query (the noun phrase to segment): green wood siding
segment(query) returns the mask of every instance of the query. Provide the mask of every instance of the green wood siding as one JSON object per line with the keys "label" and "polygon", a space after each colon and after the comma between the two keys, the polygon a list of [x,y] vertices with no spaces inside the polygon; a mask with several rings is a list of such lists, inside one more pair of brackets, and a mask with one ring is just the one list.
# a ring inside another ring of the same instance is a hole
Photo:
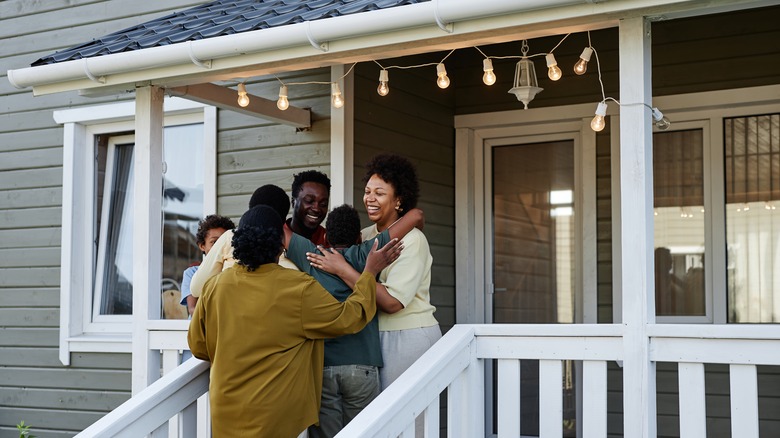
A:
{"label": "green wood siding", "polygon": [[40,438],[69,437],[79,432],[130,397],[130,354],[72,353],[71,366],[63,367],[59,360],[59,303],[63,141],[63,130],[52,118],[54,110],[132,100],[132,95],[85,98],[75,92],[33,97],[31,91],[15,89],[5,77],[7,70],[26,67],[37,58],[105,34],[201,3],[193,0],[163,0],[152,2],[131,2],[84,0],[54,0],[43,2],[10,0],[0,2],[0,16],[3,24],[0,28],[0,437],[19,437],[14,425],[22,420],[33,426],[32,432]]}
{"label": "green wood siding", "polygon": [[[409,159],[416,165],[420,182],[420,196],[418,207],[424,210],[426,218],[425,233],[430,245],[433,261],[431,288],[431,300],[437,309],[435,315],[444,331],[455,323],[454,220],[454,162],[453,93],[449,90],[439,90],[423,70],[390,70],[390,93],[383,98],[376,93],[379,67],[372,63],[358,64],[355,73],[355,107],[354,204],[361,213],[361,220],[364,225],[369,224],[362,201],[364,185],[365,163],[377,153],[389,152],[401,155]],[[416,64],[420,59],[400,59],[398,65]],[[394,60],[386,60],[383,64],[394,64]]]}

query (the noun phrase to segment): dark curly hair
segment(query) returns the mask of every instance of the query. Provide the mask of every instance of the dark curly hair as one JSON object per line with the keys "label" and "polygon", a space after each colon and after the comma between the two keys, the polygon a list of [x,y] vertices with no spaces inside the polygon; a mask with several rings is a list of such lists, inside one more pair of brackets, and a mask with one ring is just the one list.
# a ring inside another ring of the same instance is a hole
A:
{"label": "dark curly hair", "polygon": [[408,211],[416,207],[419,196],[419,183],[415,166],[407,159],[398,155],[390,154],[378,154],[371,159],[366,165],[366,173],[363,179],[364,185],[375,174],[394,187],[395,195],[401,199],[399,215],[403,216]]}
{"label": "dark curly hair", "polygon": [[263,205],[258,205],[245,212],[241,219],[232,239],[233,255],[239,264],[246,266],[249,271],[253,271],[263,264],[276,263],[282,248],[283,222],[277,213],[270,207]]}
{"label": "dark curly hair", "polygon": [[292,198],[296,199],[304,183],[311,182],[322,184],[326,187],[328,194],[330,194],[331,186],[330,179],[324,173],[314,170],[307,170],[294,175],[292,186]]}
{"label": "dark curly hair", "polygon": [[286,218],[290,208],[290,199],[281,187],[272,184],[268,184],[262,186],[255,190],[249,201],[249,207],[250,209],[258,205],[266,205],[274,209],[283,220]]}
{"label": "dark curly hair", "polygon": [[196,236],[196,243],[199,245],[204,245],[206,236],[211,229],[220,228],[227,230],[235,228],[234,222],[230,219],[226,217],[214,214],[206,216],[205,218],[199,221]]}
{"label": "dark curly hair", "polygon": [[328,214],[325,227],[328,241],[331,246],[347,247],[355,244],[359,238],[361,230],[359,214],[352,206],[345,204],[335,208]]}

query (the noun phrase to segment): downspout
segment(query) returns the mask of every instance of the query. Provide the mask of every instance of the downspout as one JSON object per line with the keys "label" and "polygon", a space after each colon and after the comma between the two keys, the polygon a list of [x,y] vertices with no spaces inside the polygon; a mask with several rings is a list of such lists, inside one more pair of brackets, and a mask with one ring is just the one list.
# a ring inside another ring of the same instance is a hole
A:
{"label": "downspout", "polygon": [[326,42],[434,25],[439,26],[446,31],[459,21],[545,9],[568,5],[590,3],[594,0],[495,0],[488,2],[480,2],[472,0],[439,0],[423,3],[300,23],[272,28],[162,46],[89,58],[88,73],[82,59],[7,71],[8,81],[17,88],[87,79],[102,81],[105,77],[123,72],[190,64],[206,67],[215,59],[299,46],[314,45],[318,50],[328,51]]}

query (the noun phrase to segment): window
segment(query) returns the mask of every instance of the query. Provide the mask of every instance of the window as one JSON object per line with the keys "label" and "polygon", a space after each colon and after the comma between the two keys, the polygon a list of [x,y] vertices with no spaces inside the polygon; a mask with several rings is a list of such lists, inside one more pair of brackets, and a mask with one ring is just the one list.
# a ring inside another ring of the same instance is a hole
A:
{"label": "window", "polygon": [[704,200],[704,137],[703,128],[666,132],[658,132],[653,135],[654,241],[656,315],[660,317],[673,316],[707,316],[703,271],[703,264],[705,249],[704,216],[706,211]]}
{"label": "window", "polygon": [[725,219],[727,255],[728,322],[771,323],[780,322],[780,215],[777,210],[780,205],[780,113],[762,115],[727,118],[723,120],[724,140],[723,146],[725,181]]}
{"label": "window", "polygon": [[759,106],[761,90],[748,94],[755,97],[753,103],[739,104],[740,99],[750,102],[746,96],[724,96],[723,101],[730,104],[707,110],[682,111],[677,114],[670,130],[655,132],[653,138],[653,163],[656,313],[659,322],[770,323],[780,322],[780,245],[780,216],[777,209],[780,204],[780,109],[775,102]]}
{"label": "window", "polygon": [[[132,256],[133,224],[134,137],[133,132],[134,103],[128,103],[55,112],[55,119],[65,127],[64,145],[62,271],[60,359],[67,365],[71,351],[130,352],[134,261]],[[194,241],[198,220],[215,209],[215,109],[179,99],[165,99],[166,114],[163,143],[164,163],[162,210],[163,233],[161,243],[163,262],[161,292],[173,291],[178,294],[183,270],[202,256]],[[178,317],[172,312],[163,312],[164,317]]]}

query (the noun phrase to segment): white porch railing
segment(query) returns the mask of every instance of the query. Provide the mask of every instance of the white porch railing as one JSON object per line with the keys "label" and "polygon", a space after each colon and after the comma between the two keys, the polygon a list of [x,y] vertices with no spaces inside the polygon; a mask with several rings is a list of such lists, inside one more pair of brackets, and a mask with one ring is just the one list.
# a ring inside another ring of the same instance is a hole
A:
{"label": "white porch railing", "polygon": [[[607,435],[607,362],[623,360],[623,325],[456,325],[418,361],[344,429],[337,437],[413,437],[415,417],[424,416],[427,437],[439,436],[440,394],[447,388],[447,433],[450,438],[486,436],[486,415],[485,366],[490,358],[497,361],[497,429],[499,437],[519,437],[520,431],[520,360],[539,360],[539,431],[541,437],[562,437],[563,417],[562,365],[565,360],[582,361],[582,437],[603,437]],[[757,365],[780,365],[780,327],[755,325],[746,326],[682,325],[659,324],[649,327],[651,361],[678,363],[680,411],[680,436],[706,436],[704,364],[714,363],[730,365],[730,384],[732,436],[759,437]],[[178,367],[83,432],[78,437],[139,436],[149,434],[191,437],[204,434],[194,414],[196,400],[208,390],[208,364],[193,359]],[[150,345],[179,344],[185,333],[150,333]],[[164,428],[165,424],[177,414],[181,414],[180,427]],[[623,393],[624,398],[640,396],[629,390]]]}

